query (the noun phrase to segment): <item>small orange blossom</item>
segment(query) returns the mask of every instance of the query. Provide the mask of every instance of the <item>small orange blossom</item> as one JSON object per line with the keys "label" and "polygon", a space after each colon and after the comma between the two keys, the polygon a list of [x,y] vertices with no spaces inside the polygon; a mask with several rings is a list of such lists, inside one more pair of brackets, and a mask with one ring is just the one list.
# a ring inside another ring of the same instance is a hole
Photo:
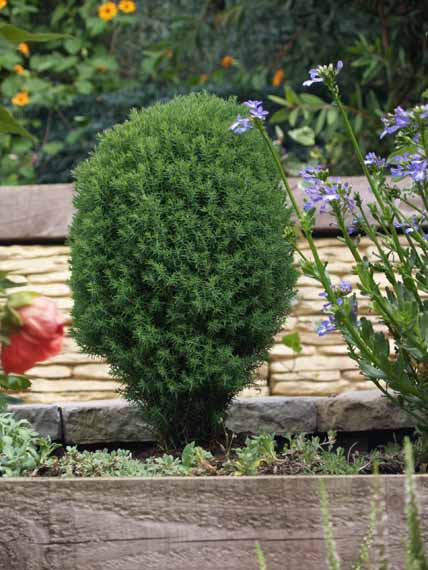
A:
{"label": "small orange blossom", "polygon": [[18,75],[22,75],[25,71],[24,67],[20,64],[15,64],[14,66],[14,70]]}
{"label": "small orange blossom", "polygon": [[280,86],[284,78],[284,72],[282,69],[278,69],[274,74],[272,80],[272,85],[276,87]]}
{"label": "small orange blossom", "polygon": [[233,57],[229,55],[225,55],[221,60],[221,64],[223,68],[227,68],[231,67],[234,61]]}
{"label": "small orange blossom", "polygon": [[108,21],[115,17],[117,14],[118,10],[116,4],[113,2],[106,2],[98,7],[98,14],[100,18],[104,21]]}
{"label": "small orange blossom", "polygon": [[131,13],[136,11],[136,5],[134,1],[130,0],[121,0],[118,5],[119,10],[120,10],[125,13]]}
{"label": "small orange blossom", "polygon": [[30,52],[30,49],[27,43],[23,42],[22,42],[18,44],[18,51],[19,51],[26,56],[28,56]]}
{"label": "small orange blossom", "polygon": [[30,99],[27,91],[19,91],[11,99],[12,104],[16,106],[25,106],[29,103]]}
{"label": "small orange blossom", "polygon": [[0,10],[6,7],[8,2],[6,1],[8,0],[0,0]]}
{"label": "small orange blossom", "polygon": [[206,73],[202,74],[201,73],[199,80],[200,78],[200,82],[205,82],[207,81],[209,77],[208,78],[208,74],[204,74]]}

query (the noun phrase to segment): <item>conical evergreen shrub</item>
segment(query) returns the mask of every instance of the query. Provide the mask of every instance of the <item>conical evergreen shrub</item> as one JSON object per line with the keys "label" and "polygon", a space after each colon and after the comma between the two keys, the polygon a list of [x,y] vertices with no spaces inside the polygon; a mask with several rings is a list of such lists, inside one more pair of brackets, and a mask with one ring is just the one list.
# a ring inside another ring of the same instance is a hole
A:
{"label": "conical evergreen shrub", "polygon": [[295,280],[291,247],[283,237],[290,214],[262,138],[253,130],[240,137],[228,129],[242,107],[235,102],[204,93],[179,97],[167,103],[132,112],[129,120],[105,132],[92,156],[78,167],[76,174],[76,214],[71,227],[73,311],[74,336],[86,352],[106,358],[115,376],[123,383],[125,397],[140,406],[144,416],[167,444],[177,445],[192,439],[203,440],[214,435],[232,398],[251,383],[253,370],[266,358],[267,351],[289,308]]}

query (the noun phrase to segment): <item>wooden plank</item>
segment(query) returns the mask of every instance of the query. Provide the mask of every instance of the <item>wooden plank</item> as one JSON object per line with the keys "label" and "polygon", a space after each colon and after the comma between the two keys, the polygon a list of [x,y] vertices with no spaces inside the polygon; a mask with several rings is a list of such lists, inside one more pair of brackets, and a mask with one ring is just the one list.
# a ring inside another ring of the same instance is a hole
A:
{"label": "wooden plank", "polygon": [[[6,186],[0,187],[0,242],[19,242],[23,241],[42,242],[46,240],[65,240],[68,236],[68,230],[73,214],[72,198],[73,184],[53,184],[51,185],[16,186]],[[364,204],[372,200],[367,181],[364,177],[343,177],[341,181],[350,183],[356,191],[360,192]],[[318,214],[315,227],[315,232],[337,234],[337,229],[333,223],[333,218],[327,214]],[[291,177],[290,182],[295,191],[298,203],[302,208],[305,196],[304,191],[299,187],[300,179]],[[408,212],[408,207],[403,207],[403,212]]]}
{"label": "wooden plank", "polygon": [[[0,514],[2,525],[0,536],[0,570],[219,570],[256,570],[255,545],[259,541],[265,553],[269,570],[319,570],[327,567],[319,503],[319,477],[218,477],[146,479],[6,479],[0,480]],[[360,545],[367,531],[374,478],[369,476],[324,477],[329,497],[330,510],[339,553],[346,569],[356,560]],[[404,508],[404,476],[381,476],[379,482],[385,493],[387,509],[387,538],[392,570],[404,568],[403,538],[406,532]],[[420,508],[426,517],[428,498],[428,476],[417,476],[416,483]]]}
{"label": "wooden plank", "polygon": [[51,185],[9,186],[0,186],[0,241],[5,242],[35,241],[40,242],[47,240],[64,240],[68,235],[68,230],[73,214],[72,200],[73,184],[53,184]]}

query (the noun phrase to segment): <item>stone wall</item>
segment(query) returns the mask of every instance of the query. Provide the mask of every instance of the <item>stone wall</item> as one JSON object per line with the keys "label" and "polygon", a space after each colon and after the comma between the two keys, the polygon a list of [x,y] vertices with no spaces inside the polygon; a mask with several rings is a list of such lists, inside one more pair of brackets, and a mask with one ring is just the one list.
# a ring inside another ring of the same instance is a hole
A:
{"label": "stone wall", "polygon": [[[315,282],[302,276],[298,282],[299,296],[283,331],[276,337],[269,361],[259,369],[256,388],[245,391],[243,395],[329,395],[351,390],[369,389],[372,385],[363,380],[346,354],[346,349],[339,335],[333,333],[319,338],[314,330],[316,321],[320,319],[320,309],[324,300],[319,295],[321,291]],[[61,354],[33,368],[28,374],[32,381],[32,390],[22,396],[25,401],[42,403],[110,398],[115,397],[118,384],[109,376],[109,368],[103,361],[81,353],[73,340],[67,337]],[[24,245],[0,246],[0,267],[21,276],[28,288],[53,298],[66,317],[67,328],[71,325],[70,313],[72,302],[68,285],[68,258],[69,250],[67,246],[47,245],[30,246]],[[350,255],[336,238],[322,238],[317,240],[323,258],[330,261],[329,268],[338,281],[345,277],[355,283],[355,276],[350,276]],[[304,350],[297,356],[280,342],[284,333],[299,330]],[[362,250],[366,251],[367,243],[363,242]]]}

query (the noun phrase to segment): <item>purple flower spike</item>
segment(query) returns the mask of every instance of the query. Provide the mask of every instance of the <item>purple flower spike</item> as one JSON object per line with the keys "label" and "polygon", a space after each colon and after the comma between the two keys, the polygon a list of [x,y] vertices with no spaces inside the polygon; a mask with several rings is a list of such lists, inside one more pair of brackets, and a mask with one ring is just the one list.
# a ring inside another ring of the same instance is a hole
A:
{"label": "purple flower spike", "polygon": [[336,326],[334,320],[334,316],[332,315],[328,315],[328,319],[327,320],[323,320],[319,322],[316,328],[316,331],[319,336],[323,336],[328,333],[336,330]]}
{"label": "purple flower spike", "polygon": [[374,152],[370,152],[366,154],[364,162],[367,166],[374,166],[378,168],[383,168],[386,164],[386,159],[381,158],[377,156]]}
{"label": "purple flower spike", "polygon": [[310,79],[303,82],[303,87],[308,87],[315,83],[326,82],[328,86],[328,84],[334,81],[335,76],[337,76],[343,68],[344,65],[342,60],[339,60],[333,68],[333,64],[321,65],[316,68],[310,69],[309,72]]}
{"label": "purple flower spike", "polygon": [[263,109],[263,105],[262,101],[253,100],[249,100],[245,102],[242,104],[249,108],[250,113],[251,117],[262,120],[263,121],[269,113],[265,110]]}
{"label": "purple flower spike", "polygon": [[316,68],[314,68],[309,70],[310,79],[303,82],[303,87],[308,87],[315,83],[323,82],[323,78],[319,76],[319,70]]}
{"label": "purple flower spike", "polygon": [[352,285],[349,281],[344,279],[345,280],[341,280],[338,287],[341,293],[345,295],[346,295],[352,292]]}
{"label": "purple flower spike", "polygon": [[241,117],[238,113],[238,115],[235,122],[230,126],[230,130],[237,134],[241,134],[251,129],[252,125],[249,118]]}
{"label": "purple flower spike", "polygon": [[410,125],[411,123],[411,119],[409,113],[399,106],[394,110],[394,114],[382,118],[382,122],[384,123],[385,127],[384,131],[381,133],[380,138],[384,138],[387,134],[392,134],[401,129]]}

